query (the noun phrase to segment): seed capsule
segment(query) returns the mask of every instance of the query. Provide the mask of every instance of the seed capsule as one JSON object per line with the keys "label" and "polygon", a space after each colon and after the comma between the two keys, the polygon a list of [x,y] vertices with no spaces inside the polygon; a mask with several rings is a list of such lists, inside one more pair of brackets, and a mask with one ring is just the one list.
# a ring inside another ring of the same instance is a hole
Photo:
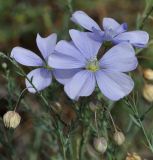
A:
{"label": "seed capsule", "polygon": [[17,112],[13,111],[9,111],[5,113],[3,117],[3,120],[5,127],[10,128],[14,128],[15,129],[20,123],[21,118],[19,114]]}
{"label": "seed capsule", "polygon": [[133,154],[128,153],[126,159],[127,160],[142,160],[140,156],[136,153],[131,153]]}
{"label": "seed capsule", "polygon": [[3,62],[2,64],[2,68],[5,69],[7,68],[7,63]]}
{"label": "seed capsule", "polygon": [[148,80],[153,80],[153,70],[148,68],[149,69],[145,69],[143,72],[144,78]]}
{"label": "seed capsule", "polygon": [[145,84],[143,88],[143,96],[147,101],[152,102],[153,102],[153,85],[151,84]]}
{"label": "seed capsule", "polygon": [[90,101],[89,106],[90,110],[93,112],[95,112],[98,108],[98,106],[99,104],[91,102]]}
{"label": "seed capsule", "polygon": [[117,130],[114,134],[114,141],[115,141],[117,145],[122,145],[124,143],[125,139],[125,137],[123,133],[118,131]]}
{"label": "seed capsule", "polygon": [[107,140],[103,137],[99,137],[101,138],[95,138],[94,141],[94,146],[97,151],[101,153],[104,153],[106,151],[107,147]]}

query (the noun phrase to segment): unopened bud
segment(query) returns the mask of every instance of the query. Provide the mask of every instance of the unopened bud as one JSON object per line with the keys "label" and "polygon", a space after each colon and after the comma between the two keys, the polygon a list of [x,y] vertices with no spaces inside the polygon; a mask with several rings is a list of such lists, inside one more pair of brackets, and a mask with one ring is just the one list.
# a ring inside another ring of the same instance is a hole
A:
{"label": "unopened bud", "polygon": [[153,80],[153,70],[151,69],[145,69],[143,73],[145,79],[149,80]]}
{"label": "unopened bud", "polygon": [[21,118],[19,114],[17,112],[13,111],[9,111],[5,113],[3,117],[3,120],[5,127],[10,128],[15,128],[19,125]]}
{"label": "unopened bud", "polygon": [[152,102],[153,102],[153,85],[151,84],[145,84],[143,88],[143,96],[147,101]]}
{"label": "unopened bud", "polygon": [[97,105],[96,105],[92,102],[89,103],[89,109],[90,107],[91,111],[95,112],[97,109]]}
{"label": "unopened bud", "polygon": [[62,106],[59,102],[55,102],[53,106],[55,107],[53,108],[54,110],[57,114],[60,114],[62,110]]}
{"label": "unopened bud", "polygon": [[7,68],[7,63],[3,62],[2,64],[2,68],[5,69]]}
{"label": "unopened bud", "polygon": [[131,153],[133,154],[128,153],[126,159],[124,160],[142,160],[140,156],[136,153]]}
{"label": "unopened bud", "polygon": [[124,143],[125,139],[125,137],[123,133],[118,131],[117,130],[114,134],[114,141],[115,141],[117,145],[122,145]]}
{"label": "unopened bud", "polygon": [[100,106],[101,108],[101,103],[99,102],[90,102],[89,105],[90,110],[93,112],[95,112]]}
{"label": "unopened bud", "polygon": [[106,151],[107,147],[107,140],[103,137],[99,137],[101,138],[95,138],[94,141],[94,146],[97,151],[101,153],[104,153]]}

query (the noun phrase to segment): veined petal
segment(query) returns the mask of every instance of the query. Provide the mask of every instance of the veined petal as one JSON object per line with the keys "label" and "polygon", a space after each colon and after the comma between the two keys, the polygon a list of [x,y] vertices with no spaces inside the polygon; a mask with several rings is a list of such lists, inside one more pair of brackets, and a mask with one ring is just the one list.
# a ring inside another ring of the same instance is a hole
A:
{"label": "veined petal", "polygon": [[133,70],[137,67],[138,63],[137,59],[135,55],[135,52],[132,46],[128,43],[121,43],[113,47],[105,53],[103,57],[101,58],[99,63],[102,69],[108,69],[123,72],[127,72]]}
{"label": "veined petal", "polygon": [[55,79],[60,83],[64,85],[70,81],[73,76],[81,70],[82,69],[54,69],[53,72]]}
{"label": "veined petal", "polygon": [[149,40],[149,36],[147,32],[143,31],[131,31],[129,32],[125,32],[120,34],[116,36],[113,40],[115,43],[125,42],[129,42],[130,43],[134,46],[137,47],[142,48],[146,47]]}
{"label": "veined petal", "polygon": [[128,28],[127,23],[122,23],[116,30],[116,32],[115,30],[116,35],[124,32],[127,31]]}
{"label": "veined petal", "polygon": [[101,30],[97,23],[84,12],[82,11],[77,11],[73,13],[71,19],[73,22],[80,25],[86,29],[90,31],[92,31],[92,27],[96,28],[97,30]]}
{"label": "veined petal", "polygon": [[93,40],[90,38],[89,37],[86,32],[81,32],[73,29],[72,28],[69,32],[74,44],[75,44],[75,45],[80,51],[84,57],[86,57],[87,60],[89,60],[97,55],[98,52],[101,46],[101,42],[100,42]]}
{"label": "veined petal", "polygon": [[110,30],[111,29],[115,31],[116,29],[120,27],[120,24],[112,18],[103,18],[103,29],[106,30]]}
{"label": "veined petal", "polygon": [[80,61],[80,60],[74,58],[74,57],[63,54],[56,52],[58,53],[53,53],[53,54],[49,56],[48,63],[49,66],[56,69],[68,69],[81,68],[85,67],[85,63]]}
{"label": "veined petal", "polygon": [[97,72],[96,73],[96,79],[99,87],[101,91],[107,98],[111,100],[116,101],[120,99],[129,94],[132,90],[134,86],[134,83],[132,79],[127,75],[123,73],[118,72],[110,70],[101,70]]}
{"label": "veined petal", "polygon": [[40,91],[44,89],[50,85],[52,81],[52,75],[51,71],[46,70],[48,69],[38,68],[40,69],[35,69],[30,72],[27,76],[32,82],[32,84],[36,87],[34,88],[33,87],[29,81],[27,79],[25,80],[26,86],[27,87],[29,92],[33,93],[37,93],[36,92],[35,88],[38,90],[36,91]]}
{"label": "veined petal", "polygon": [[33,52],[24,48],[20,47],[15,47],[11,52],[11,58],[13,58],[19,63],[23,65],[30,66],[42,66],[43,64],[43,63],[42,59]]}
{"label": "veined petal", "polygon": [[37,44],[37,45],[41,53],[45,60],[47,60],[49,56],[50,55],[52,54],[55,48],[57,40],[57,35],[54,33],[45,38],[42,38],[38,33],[37,36],[36,40]]}
{"label": "veined petal", "polygon": [[86,61],[85,57],[82,56],[81,52],[77,49],[73,43],[74,42],[68,42],[64,40],[62,40],[58,42],[55,48],[55,51],[61,54],[63,54],[67,56],[73,57],[73,58],[78,60],[84,63],[86,63]]}
{"label": "veined petal", "polygon": [[102,31],[100,31],[93,27],[93,31],[91,32],[86,32],[88,36],[94,40],[102,43],[103,42],[103,38],[105,33]]}
{"label": "veined petal", "polygon": [[86,70],[83,70],[75,74],[71,80],[67,83],[66,84],[64,87],[64,89],[67,94],[71,99],[75,99],[76,100],[81,96],[87,96],[91,95],[95,88],[96,83],[94,73],[91,72]]}

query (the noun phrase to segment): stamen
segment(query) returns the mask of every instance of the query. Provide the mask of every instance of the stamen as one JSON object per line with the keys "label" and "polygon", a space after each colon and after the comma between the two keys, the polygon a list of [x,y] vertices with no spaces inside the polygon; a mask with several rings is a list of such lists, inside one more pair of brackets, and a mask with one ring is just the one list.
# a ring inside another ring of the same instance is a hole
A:
{"label": "stamen", "polygon": [[92,58],[88,63],[87,62],[86,69],[91,71],[94,72],[98,71],[100,69],[99,64],[99,63],[96,57]]}

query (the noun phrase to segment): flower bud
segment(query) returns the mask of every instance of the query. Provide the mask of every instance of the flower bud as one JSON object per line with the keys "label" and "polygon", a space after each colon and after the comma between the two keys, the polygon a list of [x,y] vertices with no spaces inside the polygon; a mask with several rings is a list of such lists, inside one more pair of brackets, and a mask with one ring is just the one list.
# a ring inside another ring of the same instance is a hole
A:
{"label": "flower bud", "polygon": [[97,105],[92,102],[90,102],[89,105],[90,110],[93,112],[95,112],[97,109]]}
{"label": "flower bud", "polygon": [[7,63],[3,62],[2,64],[2,68],[5,69],[7,68]]}
{"label": "flower bud", "polygon": [[145,84],[143,88],[143,96],[147,101],[152,102],[153,102],[153,85],[151,84]]}
{"label": "flower bud", "polygon": [[101,153],[104,153],[106,151],[107,147],[107,140],[103,137],[99,137],[101,138],[95,138],[94,141],[94,146],[97,151]]}
{"label": "flower bud", "polygon": [[114,141],[115,141],[117,145],[122,145],[124,143],[125,139],[125,137],[123,133],[118,131],[117,130],[114,134]]}
{"label": "flower bud", "polygon": [[21,118],[19,114],[17,112],[13,111],[9,111],[5,113],[3,117],[3,120],[5,127],[10,128],[14,128],[14,129],[19,125]]}
{"label": "flower bud", "polygon": [[143,72],[144,78],[148,80],[153,80],[153,70],[148,68],[149,69],[145,69]]}
{"label": "flower bud", "polygon": [[60,114],[62,111],[62,106],[59,102],[55,102],[53,106],[53,108],[55,112],[55,113]]}
{"label": "flower bud", "polygon": [[142,160],[140,156],[136,153],[131,153],[133,154],[128,153],[126,159],[127,160]]}

